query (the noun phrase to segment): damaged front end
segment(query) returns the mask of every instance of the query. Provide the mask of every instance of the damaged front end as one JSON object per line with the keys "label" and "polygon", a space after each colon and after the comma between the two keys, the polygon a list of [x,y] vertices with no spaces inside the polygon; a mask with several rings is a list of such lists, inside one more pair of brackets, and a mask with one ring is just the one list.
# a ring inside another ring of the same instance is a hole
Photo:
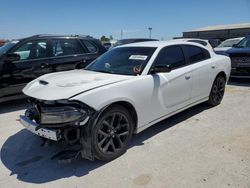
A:
{"label": "damaged front end", "polygon": [[72,155],[72,158],[76,158],[80,153],[83,158],[85,158],[93,161],[94,157],[91,148],[91,141],[92,137],[91,132],[93,126],[93,120],[96,114],[96,111],[90,107],[78,101],[61,100],[55,101],[44,101],[31,98],[29,100],[29,108],[26,110],[25,115],[20,116],[20,120],[24,127],[45,140],[61,141],[65,142],[68,147],[73,149],[69,149],[60,152],[53,157],[54,158],[56,157],[62,159],[64,155],[68,160]]}

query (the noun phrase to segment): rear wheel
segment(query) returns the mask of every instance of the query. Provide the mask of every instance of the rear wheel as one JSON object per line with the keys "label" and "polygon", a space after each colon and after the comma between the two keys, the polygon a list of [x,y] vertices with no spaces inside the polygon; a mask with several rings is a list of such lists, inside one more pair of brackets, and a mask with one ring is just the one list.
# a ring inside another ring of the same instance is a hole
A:
{"label": "rear wheel", "polygon": [[220,75],[218,76],[217,76],[213,84],[212,88],[210,92],[209,99],[207,103],[212,106],[215,106],[220,104],[223,98],[225,90],[226,80],[224,76]]}
{"label": "rear wheel", "polygon": [[110,108],[103,112],[94,128],[93,140],[94,146],[93,144],[94,153],[95,157],[101,160],[109,161],[118,157],[123,154],[126,150],[131,139],[133,132],[133,127],[134,123],[132,118],[130,114],[127,109],[122,106],[117,105]]}

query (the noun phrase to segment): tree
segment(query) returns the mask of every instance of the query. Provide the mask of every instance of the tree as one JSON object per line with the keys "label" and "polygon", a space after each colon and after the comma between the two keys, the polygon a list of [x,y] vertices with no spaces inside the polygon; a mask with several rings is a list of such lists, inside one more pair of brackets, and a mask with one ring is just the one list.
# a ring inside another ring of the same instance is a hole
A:
{"label": "tree", "polygon": [[108,42],[110,39],[103,35],[101,38],[101,41],[104,42]]}

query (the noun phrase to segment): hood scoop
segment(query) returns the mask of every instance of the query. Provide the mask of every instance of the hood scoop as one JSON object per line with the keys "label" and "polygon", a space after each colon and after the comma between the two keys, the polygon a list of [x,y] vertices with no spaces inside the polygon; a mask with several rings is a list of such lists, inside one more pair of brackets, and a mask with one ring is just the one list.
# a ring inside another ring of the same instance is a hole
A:
{"label": "hood scoop", "polygon": [[39,80],[39,84],[44,85],[48,85],[50,83],[48,82],[43,80]]}

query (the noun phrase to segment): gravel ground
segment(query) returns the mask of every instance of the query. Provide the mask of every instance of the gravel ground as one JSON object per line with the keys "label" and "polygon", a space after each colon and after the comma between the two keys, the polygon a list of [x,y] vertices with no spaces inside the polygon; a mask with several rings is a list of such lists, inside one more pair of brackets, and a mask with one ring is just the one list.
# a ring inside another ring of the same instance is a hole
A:
{"label": "gravel ground", "polygon": [[217,188],[231,187],[250,188],[250,86],[249,82],[240,83],[232,82],[226,89],[225,97],[221,105],[211,108],[203,104],[196,106],[153,126],[134,137],[129,149],[123,156],[111,162],[107,163],[96,161],[79,160],[75,161],[70,164],[60,164],[56,161],[49,158],[59,151],[60,145],[55,145],[42,147],[40,139],[23,128],[18,121],[18,116],[23,113],[26,105],[25,101],[17,101],[0,104],[0,145],[1,151],[0,174],[0,188],[23,187],[59,187],[63,188],[88,187],[113,187],[117,188],[140,187],[148,187],[181,188],[186,187],[199,188],[206,187]]}

